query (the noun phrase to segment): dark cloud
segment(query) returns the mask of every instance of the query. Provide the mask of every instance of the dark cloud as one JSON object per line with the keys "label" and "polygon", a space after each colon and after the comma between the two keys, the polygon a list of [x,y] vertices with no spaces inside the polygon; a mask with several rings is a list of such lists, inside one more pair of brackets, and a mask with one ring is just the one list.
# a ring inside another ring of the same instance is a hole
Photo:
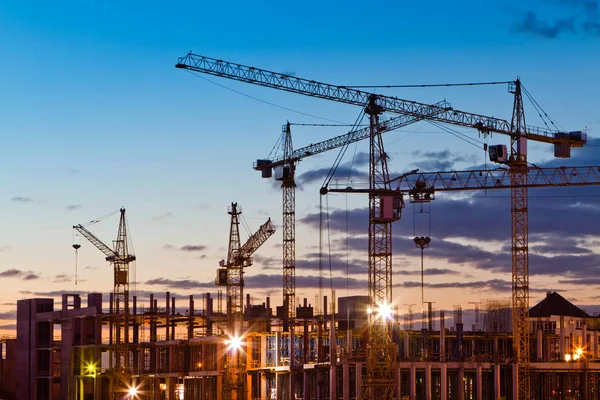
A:
{"label": "dark cloud", "polygon": [[2,272],[0,272],[0,278],[13,277],[18,277],[23,275],[23,272],[19,270],[15,269],[10,269]]}
{"label": "dark cloud", "polygon": [[59,274],[55,276],[52,281],[54,283],[61,283],[68,282],[72,279],[71,278],[69,275],[65,274]]}
{"label": "dark cloud", "polygon": [[[460,275],[460,272],[448,269],[430,268],[424,268],[423,275],[433,276],[438,275]],[[421,274],[421,270],[409,270],[411,271],[402,270],[398,271],[398,270],[394,273],[400,275],[416,276]]]}
{"label": "dark cloud", "polygon": [[174,246],[169,244],[167,244],[162,247],[165,249],[170,250],[174,248]]}
{"label": "dark cloud", "polygon": [[546,21],[542,19],[533,11],[528,11],[523,14],[520,20],[515,23],[514,28],[516,32],[522,33],[526,33],[545,38],[553,39],[558,37],[565,33],[573,33],[576,31],[575,24],[575,18],[558,18],[552,21]]}
{"label": "dark cloud", "polygon": [[573,285],[600,286],[600,278],[596,277],[587,277],[583,278],[571,279],[567,279],[559,280],[558,283],[561,284],[565,285],[568,284]]}
{"label": "dark cloud", "polygon": [[83,208],[83,206],[79,204],[76,204],[72,205],[67,205],[66,208],[69,211],[78,210]]}
{"label": "dark cloud", "polygon": [[[296,275],[296,289],[320,288],[321,283],[327,287],[331,286],[335,288],[363,289],[366,291],[368,287],[368,283],[366,279],[361,279],[342,277],[327,278],[321,281],[318,276],[308,276]],[[267,274],[258,274],[260,275],[249,276],[245,278],[245,284],[247,288],[265,289],[274,287],[278,288],[282,288],[283,278],[281,274],[265,275]]]}
{"label": "dark cloud", "polygon": [[0,320],[15,320],[16,318],[16,311],[10,311],[6,312],[0,312]]}
{"label": "dark cloud", "polygon": [[[423,287],[431,289],[464,289],[479,290],[501,292],[509,292],[513,289],[510,281],[495,279],[485,281],[466,281],[454,282],[432,283],[425,283]],[[421,282],[413,281],[407,281],[400,283],[394,284],[395,287],[414,288],[421,288]]]}
{"label": "dark cloud", "polygon": [[0,278],[19,278],[22,280],[28,281],[32,280],[36,280],[40,278],[39,274],[34,273],[30,271],[23,271],[15,269],[9,269],[2,272],[0,272]]}
{"label": "dark cloud", "polygon": [[553,11],[551,7],[546,7],[547,14],[553,12],[557,16],[546,18],[542,17],[535,12],[530,10],[520,15],[520,20],[515,23],[513,27],[518,32],[535,35],[540,37],[553,39],[568,34],[579,34],[589,36],[600,36],[600,24],[599,3],[595,0],[555,0],[546,5],[555,5]]}
{"label": "dark cloud", "polygon": [[9,330],[16,330],[16,324],[0,324],[0,329]]}
{"label": "dark cloud", "polygon": [[11,201],[16,202],[32,202],[33,200],[32,198],[28,197],[17,196],[12,198]]}
{"label": "dark cloud", "polygon": [[[296,183],[300,189],[302,185],[306,185],[315,182],[322,184],[330,172],[330,168],[322,168],[313,170],[303,173],[296,177]],[[357,169],[344,166],[340,166],[336,171],[334,175],[334,179],[339,179],[343,181],[350,179],[361,178],[368,178],[368,172],[357,170]]]}
{"label": "dark cloud", "polygon": [[296,258],[296,267],[297,271],[321,271],[328,274],[330,269],[332,271],[353,274],[363,274],[368,272],[368,268],[366,256],[364,260],[352,258],[347,260],[345,254],[337,254],[333,253],[329,254],[324,254],[321,260],[318,253],[309,253]]}
{"label": "dark cloud", "polygon": [[448,149],[436,152],[432,151],[428,152],[419,151],[419,150],[413,152],[412,156],[416,159],[420,160],[411,164],[421,171],[445,171],[452,170],[455,164],[461,162],[468,162],[472,163],[474,160],[470,157],[468,157],[452,152]]}
{"label": "dark cloud", "polygon": [[215,281],[204,282],[200,282],[195,280],[185,279],[180,280],[176,280],[165,278],[154,278],[143,283],[149,285],[158,285],[166,287],[171,287],[181,289],[190,289],[211,288],[215,287]]}
{"label": "dark cloud", "polygon": [[203,245],[185,245],[180,248],[181,251],[190,252],[202,251],[207,249],[207,246]]}

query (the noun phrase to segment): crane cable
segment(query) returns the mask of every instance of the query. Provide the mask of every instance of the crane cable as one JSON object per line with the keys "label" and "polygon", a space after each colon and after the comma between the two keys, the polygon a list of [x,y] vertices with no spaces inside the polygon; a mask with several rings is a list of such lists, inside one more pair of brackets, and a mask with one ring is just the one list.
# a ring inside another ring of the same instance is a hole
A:
{"label": "crane cable", "polygon": [[118,209],[98,218],[90,221],[80,225],[85,226],[95,224],[104,220],[120,212],[120,209]]}
{"label": "crane cable", "polygon": [[[349,146],[349,142],[341,148],[337,156],[322,185],[322,187],[328,187],[344,156]],[[360,126],[361,123],[365,115],[364,109],[362,109],[357,118],[355,122],[354,127]]]}
{"label": "crane cable", "polygon": [[288,111],[303,115],[322,120],[338,123],[344,124],[344,122],[339,121],[323,117],[321,117],[311,114],[303,112],[286,107],[264,100],[258,98],[228,87],[224,85],[220,84],[202,76],[198,73],[185,69],[185,71],[199,78],[215,85],[243,96],[271,106],[279,108]]}

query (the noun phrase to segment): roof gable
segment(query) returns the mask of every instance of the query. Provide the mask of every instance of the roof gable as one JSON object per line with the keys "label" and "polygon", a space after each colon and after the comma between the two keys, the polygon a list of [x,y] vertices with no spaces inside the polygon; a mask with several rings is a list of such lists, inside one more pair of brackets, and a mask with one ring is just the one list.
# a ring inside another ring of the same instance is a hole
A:
{"label": "roof gable", "polygon": [[587,313],[574,305],[556,292],[547,292],[546,298],[530,309],[529,316],[533,318],[546,317],[553,315],[575,317],[581,318],[590,317]]}

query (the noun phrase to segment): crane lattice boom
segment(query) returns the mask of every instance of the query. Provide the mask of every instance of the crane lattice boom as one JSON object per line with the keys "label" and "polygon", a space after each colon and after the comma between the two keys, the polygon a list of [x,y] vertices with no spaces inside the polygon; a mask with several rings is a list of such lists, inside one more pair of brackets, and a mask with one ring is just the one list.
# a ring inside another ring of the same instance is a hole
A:
{"label": "crane lattice boom", "polygon": [[[514,132],[511,128],[511,122],[497,118],[445,108],[443,106],[426,104],[388,96],[376,95],[366,92],[342,86],[337,86],[243,65],[194,54],[190,52],[186,56],[179,58],[175,67],[203,73],[300,94],[364,107],[368,104],[371,97],[375,97],[377,105],[384,111],[422,118],[426,115],[428,120],[455,125],[474,128],[484,133],[498,133],[513,136]],[[568,143],[573,147],[581,147],[585,142],[585,138],[573,139],[561,132],[532,126],[526,126],[527,139],[549,143]]]}
{"label": "crane lattice boom", "polygon": [[[508,189],[513,187],[510,176],[510,170],[502,168],[491,170],[447,171],[437,172],[419,172],[415,170],[390,180],[394,187],[393,191],[399,191],[404,194],[420,194],[431,192],[454,191],[487,189]],[[554,168],[548,168],[528,167],[524,185],[530,188],[536,188],[566,186],[578,186],[595,185],[600,183],[600,166],[591,166],[569,167],[563,166]],[[368,192],[368,182],[364,180],[354,180],[350,189],[347,182],[332,182],[328,191],[333,192]]]}
{"label": "crane lattice boom", "polygon": [[80,233],[89,241],[103,253],[105,254],[107,261],[112,261],[118,256],[113,249],[112,249],[80,224],[72,227]]}
{"label": "crane lattice boom", "polygon": [[250,257],[267,239],[275,233],[275,228],[271,221],[270,217],[246,242],[243,246],[239,249],[238,256],[246,259]]}
{"label": "crane lattice boom", "polygon": [[[289,163],[299,161],[304,158],[334,149],[369,138],[370,136],[370,127],[366,127],[361,129],[355,130],[339,136],[294,150],[291,157],[287,160],[284,155],[264,163],[256,163],[254,169],[261,170],[272,168]],[[425,119],[425,117],[420,118],[410,115],[403,115],[388,119],[379,123],[381,133],[392,131],[411,124]],[[443,109],[451,107],[449,103],[444,101],[435,104]]]}

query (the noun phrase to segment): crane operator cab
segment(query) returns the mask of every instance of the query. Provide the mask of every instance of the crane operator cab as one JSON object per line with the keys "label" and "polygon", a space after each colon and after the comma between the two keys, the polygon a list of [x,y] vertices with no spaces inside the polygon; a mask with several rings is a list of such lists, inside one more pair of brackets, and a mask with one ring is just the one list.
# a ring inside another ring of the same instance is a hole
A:
{"label": "crane operator cab", "polygon": [[380,214],[378,219],[382,220],[384,222],[393,222],[399,220],[401,217],[402,208],[405,206],[404,201],[402,195],[389,195],[385,196],[380,196]]}
{"label": "crane operator cab", "polygon": [[488,152],[490,161],[498,163],[507,163],[508,160],[507,149],[506,145],[491,145],[493,146],[489,146]]}

